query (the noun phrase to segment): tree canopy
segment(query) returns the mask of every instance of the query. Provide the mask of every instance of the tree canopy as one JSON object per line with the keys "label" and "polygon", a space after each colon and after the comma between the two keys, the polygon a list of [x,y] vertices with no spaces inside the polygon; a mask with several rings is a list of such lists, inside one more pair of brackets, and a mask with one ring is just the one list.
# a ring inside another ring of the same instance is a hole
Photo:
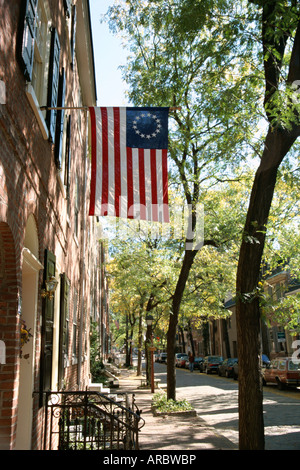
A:
{"label": "tree canopy", "polygon": [[[124,78],[129,86],[129,98],[135,106],[181,106],[170,116],[169,163],[170,187],[175,202],[176,198],[189,207],[193,230],[202,215],[195,210],[201,203],[205,213],[205,231],[202,243],[188,248],[191,237],[186,234],[181,242],[172,244],[172,255],[168,261],[173,273],[168,279],[170,314],[168,333],[168,392],[170,399],[175,397],[174,362],[174,340],[180,309],[187,310],[193,315],[206,306],[208,312],[217,311],[226,289],[234,288],[237,301],[240,393],[240,449],[259,449],[264,447],[262,404],[262,390],[259,367],[261,298],[258,294],[262,263],[268,258],[274,264],[279,251],[297,271],[297,245],[287,241],[287,230],[299,240],[299,231],[292,214],[297,210],[297,201],[291,196],[298,179],[299,157],[293,150],[300,132],[299,121],[300,48],[299,3],[293,0],[259,0],[235,2],[230,0],[154,0],[150,2],[128,0],[119,2],[109,9],[108,20],[113,30],[122,34],[129,50],[128,61],[123,68]],[[233,279],[227,276],[226,263],[228,259],[235,268]],[[217,263],[206,262],[212,250]],[[204,277],[212,280],[211,284],[200,282]],[[223,279],[218,285],[215,279]]]}

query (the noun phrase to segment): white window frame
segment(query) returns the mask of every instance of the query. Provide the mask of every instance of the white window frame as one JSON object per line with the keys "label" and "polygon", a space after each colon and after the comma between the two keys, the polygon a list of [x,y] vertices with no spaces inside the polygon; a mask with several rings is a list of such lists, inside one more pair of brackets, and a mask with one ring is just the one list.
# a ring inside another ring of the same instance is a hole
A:
{"label": "white window frame", "polygon": [[65,180],[66,164],[66,153],[67,131],[67,127],[69,116],[66,112],[64,116],[63,136],[62,143],[61,167],[57,172],[57,176],[63,196],[66,198],[66,184]]}
{"label": "white window frame", "polygon": [[34,112],[43,136],[46,141],[49,137],[49,133],[45,118],[46,116],[46,112],[39,109],[47,104],[47,96],[50,54],[51,36],[51,22],[50,9],[48,0],[38,0],[37,11],[37,20],[34,53],[33,72],[32,81],[27,83],[26,88],[26,95]]}

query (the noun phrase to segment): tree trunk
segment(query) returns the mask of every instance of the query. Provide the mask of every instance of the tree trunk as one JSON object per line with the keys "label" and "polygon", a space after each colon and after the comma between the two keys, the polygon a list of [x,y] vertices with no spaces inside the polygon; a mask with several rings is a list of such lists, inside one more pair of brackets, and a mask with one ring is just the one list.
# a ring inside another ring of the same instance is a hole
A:
{"label": "tree trunk", "polygon": [[180,274],[177,283],[172,302],[172,310],[170,315],[169,328],[167,334],[167,398],[170,399],[176,400],[176,388],[175,365],[175,346],[176,332],[181,301],[192,264],[197,253],[197,250],[184,251],[185,253]]}
{"label": "tree trunk", "polygon": [[[222,334],[221,339],[223,343],[224,340],[225,346],[226,356],[227,358],[231,358],[230,345],[228,332],[227,321],[226,319],[222,319],[221,321],[222,325]],[[222,343],[221,345],[221,352],[222,350]]]}
{"label": "tree trunk", "polygon": [[262,400],[263,400],[260,366],[261,343],[260,332],[260,309],[258,289],[259,278],[266,233],[266,227],[275,187],[278,167],[296,139],[299,134],[299,127],[290,133],[279,128],[275,131],[269,130],[261,162],[256,174],[252,189],[243,238],[241,246],[237,273],[236,300],[237,328],[239,367],[239,440],[240,450],[264,450],[264,430]]}
{"label": "tree trunk", "polygon": [[138,357],[137,372],[137,376],[140,376],[142,373],[142,339],[143,333],[142,322],[143,314],[142,316],[143,310],[143,302],[141,302],[140,309],[139,317],[138,332]]}

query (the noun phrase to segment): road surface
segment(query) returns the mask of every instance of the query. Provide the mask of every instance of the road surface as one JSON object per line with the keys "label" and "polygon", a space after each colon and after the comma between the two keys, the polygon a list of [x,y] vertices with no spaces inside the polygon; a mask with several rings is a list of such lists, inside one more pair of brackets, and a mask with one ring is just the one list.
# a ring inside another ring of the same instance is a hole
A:
{"label": "road surface", "polygon": [[[186,369],[176,368],[176,399],[186,398],[194,407],[201,418],[205,420],[206,424],[214,427],[216,431],[238,445],[238,381],[219,376],[215,374],[208,375],[201,373],[197,370],[192,373]],[[264,402],[265,446],[266,450],[300,450],[300,390],[293,390],[279,391],[276,386],[269,385],[264,388]],[[161,379],[161,384],[166,384],[166,365],[155,363],[155,377]]]}

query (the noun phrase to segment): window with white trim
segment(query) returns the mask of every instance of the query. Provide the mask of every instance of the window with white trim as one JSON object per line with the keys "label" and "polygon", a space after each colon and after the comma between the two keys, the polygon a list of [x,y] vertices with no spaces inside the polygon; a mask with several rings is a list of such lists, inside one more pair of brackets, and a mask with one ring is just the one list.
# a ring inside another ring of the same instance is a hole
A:
{"label": "window with white trim", "polygon": [[56,106],[58,96],[59,74],[60,44],[57,32],[51,23],[50,9],[48,0],[24,0],[23,5],[23,29],[21,32],[22,41],[20,47],[20,63],[27,81],[26,92],[29,101],[33,109],[43,136],[53,142],[55,141],[56,111],[43,111],[40,107],[47,106]]}
{"label": "window with white trim", "polygon": [[50,20],[47,15],[44,1],[38,0],[36,16],[36,30],[34,50],[34,58],[32,70],[32,77],[31,84],[34,90],[38,102],[42,107],[47,101],[47,87],[49,70],[50,48],[51,33],[50,30]]}

